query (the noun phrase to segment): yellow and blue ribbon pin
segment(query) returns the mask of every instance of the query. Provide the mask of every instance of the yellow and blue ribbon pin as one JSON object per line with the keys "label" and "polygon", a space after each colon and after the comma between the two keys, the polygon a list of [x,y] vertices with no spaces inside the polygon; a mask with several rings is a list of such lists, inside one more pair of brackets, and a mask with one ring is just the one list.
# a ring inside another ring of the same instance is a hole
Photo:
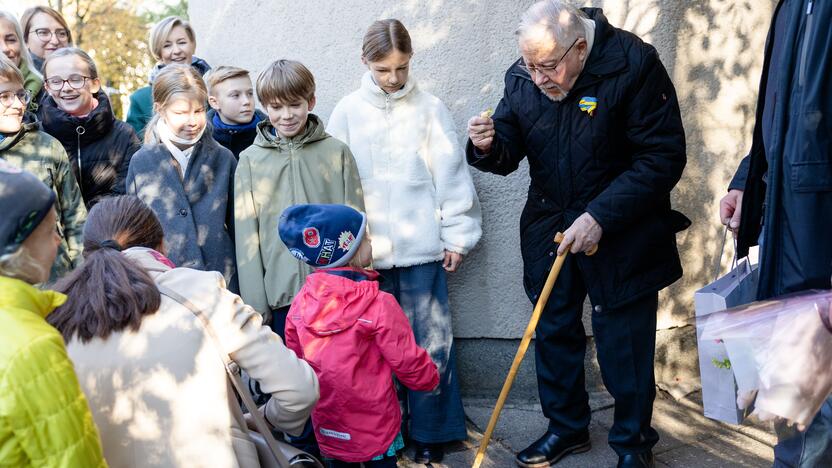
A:
{"label": "yellow and blue ribbon pin", "polygon": [[579,104],[580,111],[587,112],[589,116],[593,116],[595,110],[597,106],[597,97],[591,97],[585,96],[580,99]]}

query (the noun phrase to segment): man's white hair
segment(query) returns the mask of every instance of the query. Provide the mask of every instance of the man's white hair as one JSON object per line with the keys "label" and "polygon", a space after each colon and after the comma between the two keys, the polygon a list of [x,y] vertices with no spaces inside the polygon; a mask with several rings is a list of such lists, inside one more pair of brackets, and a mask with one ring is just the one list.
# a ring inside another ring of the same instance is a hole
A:
{"label": "man's white hair", "polygon": [[532,5],[522,16],[518,27],[515,33],[518,37],[520,42],[534,48],[541,46],[551,47],[552,40],[560,48],[564,48],[578,38],[587,36],[581,18],[586,18],[585,14],[577,8],[566,2],[558,0],[542,0]]}

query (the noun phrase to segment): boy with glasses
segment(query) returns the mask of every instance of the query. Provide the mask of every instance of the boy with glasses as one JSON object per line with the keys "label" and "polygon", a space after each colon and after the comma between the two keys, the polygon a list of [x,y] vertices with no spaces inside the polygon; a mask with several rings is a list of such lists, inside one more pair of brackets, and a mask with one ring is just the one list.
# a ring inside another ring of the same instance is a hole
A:
{"label": "boy with glasses", "polygon": [[64,149],[58,141],[47,134],[38,130],[37,123],[23,123],[23,116],[31,95],[24,89],[22,73],[4,56],[0,56],[0,158],[14,166],[31,172],[40,178],[56,194],[57,230],[61,238],[58,254],[52,269],[50,283],[75,267],[80,260],[82,245],[82,229],[87,213],[82,201],[81,192],[75,178],[71,173],[69,160]]}

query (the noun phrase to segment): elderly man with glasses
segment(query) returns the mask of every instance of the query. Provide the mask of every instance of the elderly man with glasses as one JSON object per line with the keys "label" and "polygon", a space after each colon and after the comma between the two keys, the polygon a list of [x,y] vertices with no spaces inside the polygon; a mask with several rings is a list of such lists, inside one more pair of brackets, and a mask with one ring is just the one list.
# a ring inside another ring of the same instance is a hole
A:
{"label": "elderly man with glasses", "polygon": [[[524,263],[524,285],[532,303],[537,300],[555,256],[571,250],[536,330],[536,365],[542,410],[550,421],[548,432],[517,455],[517,463],[524,467],[547,467],[569,454],[589,451],[590,410],[584,377],[585,333],[581,318],[584,300],[589,295],[598,360],[605,385],[615,400],[614,422],[609,434],[609,443],[619,456],[619,467],[654,467],[652,448],[659,438],[651,423],[655,386],[653,367],[658,293],[683,275],[674,234],[688,227],[691,221],[671,208],[669,193],[679,180],[686,162],[685,138],[675,89],[654,48],[631,33],[611,26],[599,8],[577,9],[561,1],[545,0],[530,7],[523,15],[517,33],[521,56],[506,72],[504,94],[492,118],[484,115],[469,119],[468,163],[480,170],[505,175],[515,171],[523,158],[528,158],[531,178],[527,202],[521,217],[521,250]],[[565,241],[558,247],[552,241],[558,231],[565,232]],[[582,254],[597,246],[594,256]]]}

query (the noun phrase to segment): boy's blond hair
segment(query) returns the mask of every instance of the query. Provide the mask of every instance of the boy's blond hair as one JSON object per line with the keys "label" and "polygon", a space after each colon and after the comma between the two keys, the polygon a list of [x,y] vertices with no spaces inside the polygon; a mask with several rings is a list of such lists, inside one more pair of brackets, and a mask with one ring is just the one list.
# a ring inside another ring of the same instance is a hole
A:
{"label": "boy's blond hair", "polygon": [[161,52],[165,42],[173,29],[178,26],[182,26],[185,30],[186,34],[193,44],[196,46],[196,40],[195,33],[190,23],[179,17],[175,16],[170,16],[163,19],[153,26],[150,35],[149,42],[151,53],[157,62],[162,60],[161,56]]}
{"label": "boy's blond hair", "polygon": [[297,61],[281,59],[273,62],[261,72],[257,80],[256,87],[257,96],[262,105],[266,106],[274,102],[288,103],[303,100],[309,102],[313,100],[315,93],[315,82],[314,77],[307,67]]}
{"label": "boy's blond hair", "polygon": [[245,77],[250,79],[250,75],[249,71],[242,68],[230,66],[220,66],[208,72],[204,78],[207,86],[209,96],[215,96],[215,87],[225,81],[232,79]]}
{"label": "boy's blond hair", "polygon": [[[11,82],[17,82],[22,86],[24,83],[24,79],[22,74],[20,71],[4,54],[0,54],[0,79]],[[29,53],[24,48],[24,53]]]}

